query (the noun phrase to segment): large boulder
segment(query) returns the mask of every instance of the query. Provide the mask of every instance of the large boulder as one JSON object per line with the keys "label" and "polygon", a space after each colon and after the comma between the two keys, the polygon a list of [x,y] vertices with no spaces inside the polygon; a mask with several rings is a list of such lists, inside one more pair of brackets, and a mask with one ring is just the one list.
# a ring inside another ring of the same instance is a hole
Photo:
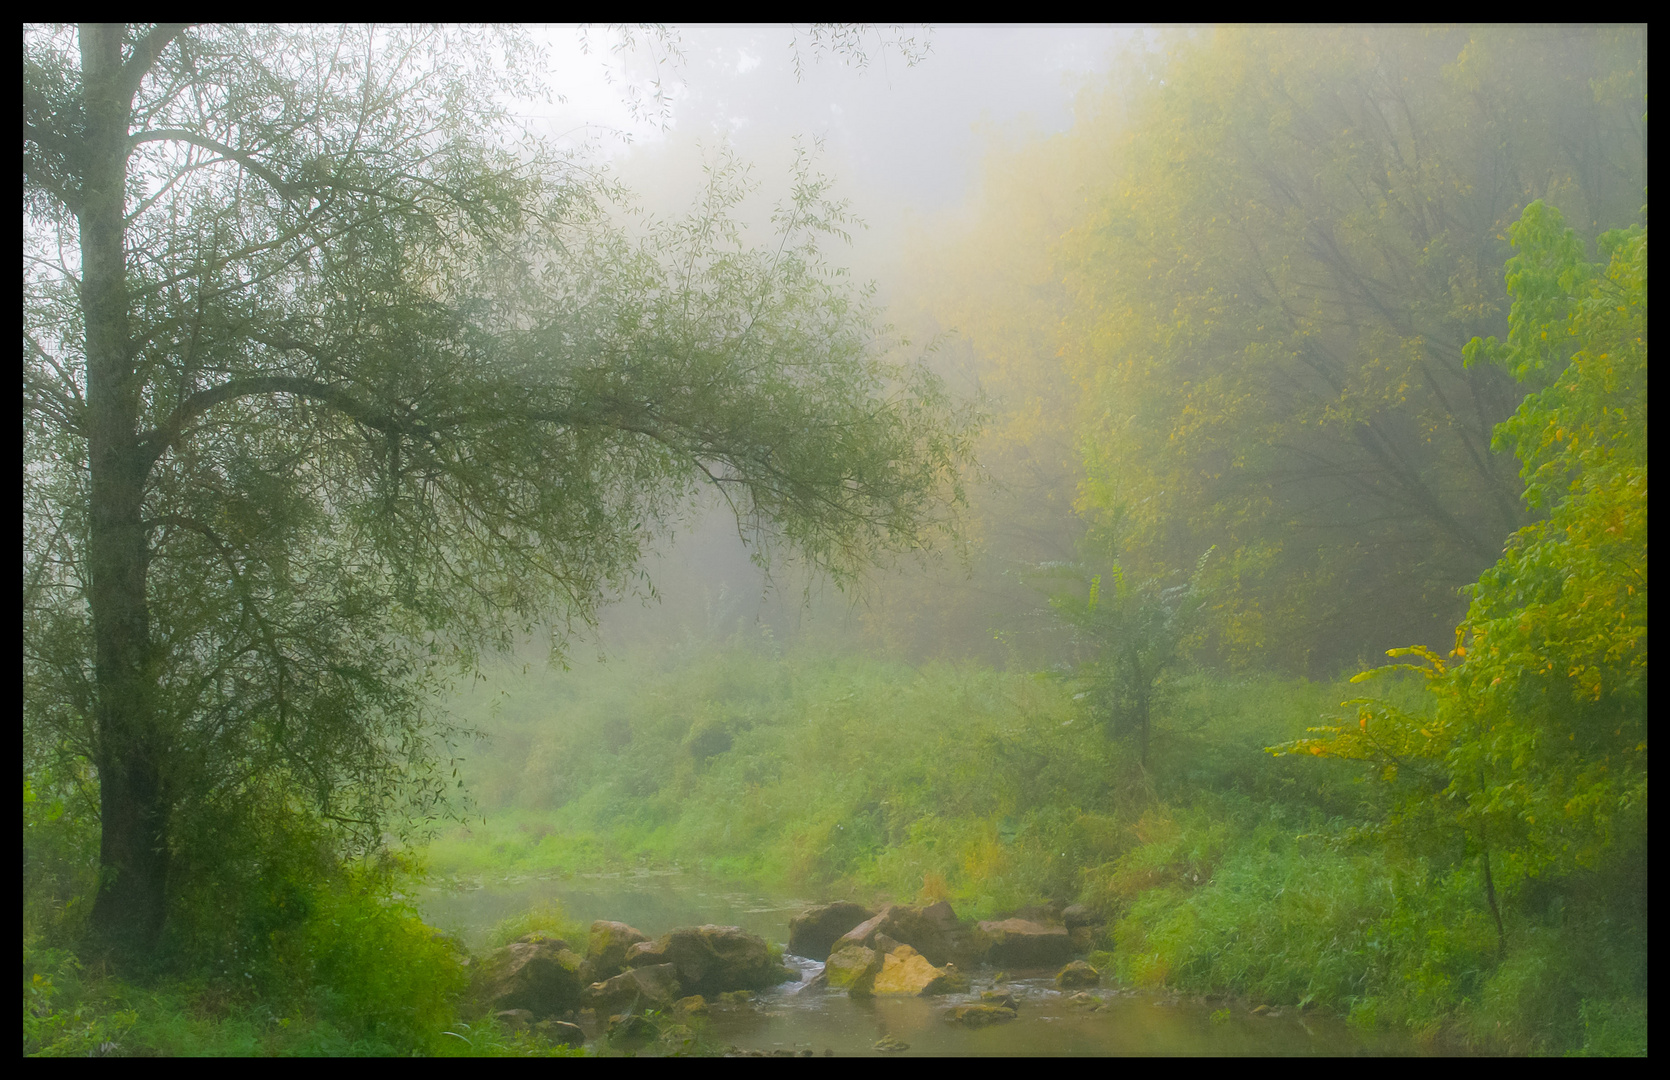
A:
{"label": "large boulder", "polygon": [[580,1007],[584,986],[581,973],[583,959],[561,939],[538,933],[528,935],[489,954],[480,965],[476,996],[489,1013],[522,1009],[541,1019],[566,1015]]}
{"label": "large boulder", "polygon": [[828,956],[822,977],[829,988],[849,991],[851,995],[860,996],[869,995],[875,976],[883,969],[884,955],[863,945],[848,945]]}
{"label": "large boulder", "polygon": [[892,910],[893,905],[887,905],[879,912],[845,933],[832,944],[830,951],[831,955],[849,947],[874,948],[876,935]]}
{"label": "large boulder", "polygon": [[874,977],[869,991],[876,996],[929,996],[968,990],[968,982],[952,967],[943,968],[935,966],[909,945],[902,945],[885,956],[882,968]]}
{"label": "large boulder", "polygon": [[874,912],[855,903],[842,901],[813,907],[791,919],[787,952],[815,960],[826,960],[832,951],[833,944],[850,930],[874,916]]}
{"label": "large boulder", "polygon": [[633,945],[649,940],[649,936],[624,923],[598,919],[591,927],[587,957],[591,979],[595,981],[605,981],[620,973],[625,966],[626,951]]}
{"label": "large boulder", "polygon": [[871,918],[853,928],[834,943],[832,951],[852,944],[890,952],[899,944],[907,945],[936,965],[956,963],[972,968],[981,959],[983,950],[979,938],[962,925],[947,902],[941,901],[925,907],[888,905]]}
{"label": "large boulder", "polygon": [[1065,926],[1052,926],[1017,918],[980,922],[977,927],[990,943],[987,957],[992,964],[1007,967],[1052,967],[1071,960],[1075,950]]}
{"label": "large boulder", "polygon": [[665,1009],[683,997],[681,981],[676,966],[668,963],[630,969],[605,981],[594,983],[586,989],[583,1000],[586,1007],[594,1008],[601,1015],[629,1012],[640,1009]]}
{"label": "large boulder", "polygon": [[955,963],[971,968],[982,958],[977,936],[959,920],[948,902],[940,901],[924,907],[896,906],[882,932],[912,947],[937,966]]}
{"label": "large boulder", "polygon": [[713,996],[730,991],[763,989],[797,977],[797,973],[773,960],[763,938],[736,927],[705,925],[676,929],[656,940],[640,942],[628,948],[624,963],[631,968],[669,964],[675,965],[683,994]]}

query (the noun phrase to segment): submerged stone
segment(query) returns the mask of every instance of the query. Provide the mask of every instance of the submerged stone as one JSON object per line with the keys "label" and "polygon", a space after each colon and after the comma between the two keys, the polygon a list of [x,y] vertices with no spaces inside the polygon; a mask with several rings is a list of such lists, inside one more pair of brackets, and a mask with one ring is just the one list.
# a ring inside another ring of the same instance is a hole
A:
{"label": "submerged stone", "polygon": [[1018,1012],[1015,1008],[996,1004],[982,1003],[960,1005],[949,1010],[945,1016],[948,1021],[970,1027],[981,1027],[1017,1018]]}

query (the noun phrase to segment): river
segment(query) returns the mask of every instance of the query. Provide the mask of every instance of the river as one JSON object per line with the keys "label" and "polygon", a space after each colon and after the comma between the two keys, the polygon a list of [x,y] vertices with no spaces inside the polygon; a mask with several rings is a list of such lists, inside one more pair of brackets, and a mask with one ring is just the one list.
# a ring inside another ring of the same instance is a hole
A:
{"label": "river", "polygon": [[[1089,1006],[1054,988],[1051,971],[1013,971],[1002,984],[1019,1002],[1019,1018],[987,1028],[969,1029],[943,1021],[947,1007],[973,999],[993,985],[991,968],[973,973],[973,997],[851,999],[845,994],[805,986],[823,965],[791,956],[785,960],[802,972],[800,980],[760,994],[752,1003],[712,1004],[702,1032],[708,1048],[758,1052],[882,1056],[1401,1056],[1454,1051],[1421,1044],[1403,1033],[1365,1033],[1331,1016],[1288,1009],[1255,1015],[1243,1003],[1172,997],[1106,988],[1090,992],[1102,1002]],[[495,923],[553,900],[582,925],[600,918],[623,921],[654,937],[678,926],[708,923],[739,926],[778,944],[787,942],[789,919],[822,899],[768,897],[677,871],[572,876],[520,876],[426,888],[414,898],[427,921],[480,950]],[[877,1050],[877,1042],[909,1049]]]}

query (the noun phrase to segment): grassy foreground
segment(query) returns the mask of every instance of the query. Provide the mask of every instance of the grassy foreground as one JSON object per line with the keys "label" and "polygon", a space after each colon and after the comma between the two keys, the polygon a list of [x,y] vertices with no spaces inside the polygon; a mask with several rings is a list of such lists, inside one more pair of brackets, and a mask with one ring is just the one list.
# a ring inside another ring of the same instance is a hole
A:
{"label": "grassy foreground", "polygon": [[[773,656],[742,646],[692,656],[504,678],[458,699],[457,711],[493,734],[465,765],[485,817],[441,830],[420,858],[441,875],[679,865],[777,891],[894,900],[949,898],[964,916],[989,917],[1042,901],[1089,903],[1109,919],[1095,959],[1128,985],[1331,1009],[1359,1024],[1510,1053],[1645,1054],[1647,965],[1644,866],[1525,887],[1502,898],[1507,947],[1500,956],[1476,863],[1432,840],[1386,833],[1382,788],[1352,762],[1267,754],[1265,747],[1296,738],[1353,693],[1343,685],[1191,675],[1170,685],[1147,769],[1085,716],[1069,682],[957,665],[919,669],[854,657]],[[418,861],[310,869],[307,829],[271,838],[262,876],[197,901],[240,913],[217,940],[197,938],[151,979],[119,980],[81,962],[70,948],[95,848],[65,805],[37,800],[26,786],[25,1054],[348,1055],[564,1054],[534,1037],[459,1016],[465,978],[453,943],[422,924],[403,897]],[[499,927],[500,943],[536,927],[583,935],[550,910]]]}

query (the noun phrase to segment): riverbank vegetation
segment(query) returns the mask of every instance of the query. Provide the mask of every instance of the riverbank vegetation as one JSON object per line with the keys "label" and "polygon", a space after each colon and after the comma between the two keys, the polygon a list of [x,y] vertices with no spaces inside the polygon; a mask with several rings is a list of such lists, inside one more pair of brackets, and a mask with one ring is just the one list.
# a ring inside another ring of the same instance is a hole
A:
{"label": "riverbank vegetation", "polygon": [[[1438,1046],[1517,1054],[1647,1053],[1647,254],[1643,34],[1632,29],[1236,29],[1168,36],[1085,94],[1072,132],[992,148],[984,188],[955,227],[915,238],[897,319],[942,344],[939,373],[865,359],[869,311],[844,305],[809,245],[793,273],[764,258],[716,259],[692,340],[735,333],[740,390],[725,399],[759,509],[817,562],[854,571],[879,543],[961,556],[871,573],[840,619],[684,619],[673,601],[601,664],[513,645],[537,627],[532,579],[507,562],[485,586],[439,556],[415,595],[401,583],[409,542],[386,531],[379,505],[427,512],[447,476],[483,485],[504,515],[462,546],[488,559],[516,514],[490,469],[436,459],[396,363],[322,440],[364,467],[342,473],[363,532],[340,529],[277,423],[227,419],[229,465],[158,488],[158,562],[148,587],[173,648],[105,669],[86,557],[90,444],[46,354],[76,335],[71,291],[36,288],[37,351],[25,499],[24,1053],[365,1054],[568,1053],[492,1020],[468,1019],[460,946],[421,922],[417,886],[637,868],[683,869],[785,895],[870,902],[948,900],[965,919],[1084,905],[1102,919],[1091,958],[1125,987],[1329,1012]],[[640,479],[684,497],[695,471],[661,453],[636,465],[599,443],[594,473],[530,474],[519,490],[557,535],[562,491],[608,552],[563,548],[548,566],[580,624],[628,577],[671,502],[637,502]],[[646,325],[690,311],[655,298],[679,233],[587,278]],[[113,851],[110,771],[153,742],[169,751],[126,779],[160,832]],[[494,945],[535,930],[584,935],[554,908],[499,925]],[[976,376],[987,420],[977,439],[945,386]],[[105,698],[156,673],[141,724]],[[837,209],[805,172],[800,209],[838,230]],[[140,953],[109,949],[110,919],[154,940]],[[773,344],[749,337],[761,303],[781,317]],[[211,547],[231,570],[224,588],[201,586]],[[151,906],[113,916],[113,879]],[[679,401],[713,380],[661,371]],[[564,408],[615,398],[582,378]],[[448,597],[463,581],[477,598],[454,627]],[[193,425],[223,401],[187,386]],[[773,369],[785,341],[804,351],[805,370]],[[825,443],[801,437],[819,409],[833,416]],[[518,478],[527,460],[506,442],[498,464]],[[934,492],[961,498],[962,520],[942,516]],[[32,157],[40,202],[58,175]],[[317,566],[371,583],[344,593]],[[360,565],[360,534],[392,563]],[[598,439],[630,438],[613,412]],[[298,697],[296,671],[328,673]],[[461,303],[457,335],[481,330]]]}

